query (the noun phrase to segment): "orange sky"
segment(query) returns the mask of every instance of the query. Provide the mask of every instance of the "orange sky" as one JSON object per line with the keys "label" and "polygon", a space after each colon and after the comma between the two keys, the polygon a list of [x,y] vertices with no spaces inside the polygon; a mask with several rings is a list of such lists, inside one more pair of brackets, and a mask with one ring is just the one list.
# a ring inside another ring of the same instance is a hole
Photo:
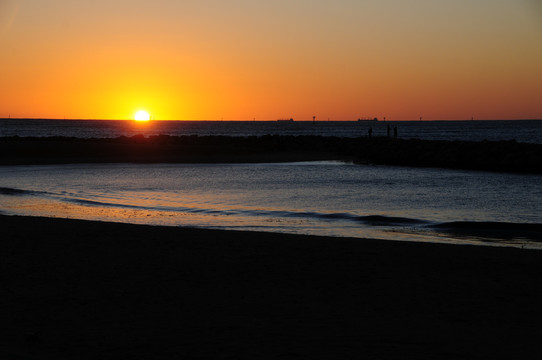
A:
{"label": "orange sky", "polygon": [[130,119],[138,109],[145,109],[156,119],[178,119],[273,120],[279,118],[351,120],[367,116],[393,119],[471,119],[542,118],[542,8],[538,0],[463,0],[445,1],[423,0],[229,0],[149,0],[0,0],[0,117]]}

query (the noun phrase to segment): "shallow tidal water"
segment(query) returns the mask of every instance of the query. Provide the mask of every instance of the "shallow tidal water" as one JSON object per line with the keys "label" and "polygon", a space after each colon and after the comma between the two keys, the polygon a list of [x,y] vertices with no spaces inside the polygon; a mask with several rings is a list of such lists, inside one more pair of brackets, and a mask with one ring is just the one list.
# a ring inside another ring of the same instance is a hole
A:
{"label": "shallow tidal water", "polygon": [[397,240],[501,245],[542,248],[541,229],[542,220],[542,176],[436,169],[357,165],[341,162],[308,162],[302,163],[258,164],[97,164],[0,167],[0,211],[5,214],[45,216],[159,225],[274,232]]}

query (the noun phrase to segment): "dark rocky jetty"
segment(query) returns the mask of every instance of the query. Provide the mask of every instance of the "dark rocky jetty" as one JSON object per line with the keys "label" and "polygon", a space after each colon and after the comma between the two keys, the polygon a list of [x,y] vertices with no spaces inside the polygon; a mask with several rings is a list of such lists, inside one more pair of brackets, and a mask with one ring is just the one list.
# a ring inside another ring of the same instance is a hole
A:
{"label": "dark rocky jetty", "polygon": [[380,137],[345,138],[316,136],[287,136],[271,135],[255,137],[199,136],[170,136],[164,135],[145,137],[141,135],[131,137],[124,137],[101,139],[87,139],[60,137],[37,137],[33,138],[7,137],[0,138],[0,165],[83,163],[115,163],[122,162],[145,163],[224,163],[247,162],[272,162],[326,160],[344,160],[362,164],[368,164],[447,168],[507,172],[533,173],[542,174],[542,145],[536,144],[519,143],[515,141],[486,141],[478,142],[456,141],[437,141]]}

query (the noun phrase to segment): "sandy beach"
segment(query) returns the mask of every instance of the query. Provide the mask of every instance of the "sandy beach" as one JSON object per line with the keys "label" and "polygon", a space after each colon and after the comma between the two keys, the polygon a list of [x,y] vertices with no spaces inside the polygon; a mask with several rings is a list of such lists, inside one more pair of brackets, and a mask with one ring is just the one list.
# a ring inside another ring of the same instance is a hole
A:
{"label": "sandy beach", "polygon": [[542,354],[542,1],[218,1],[0,0],[0,360],[295,360],[308,359],[403,360],[540,359]]}
{"label": "sandy beach", "polygon": [[1,295],[0,302],[0,358],[7,359],[171,359],[214,358],[257,359],[297,358],[474,359],[501,356],[528,358],[539,349],[541,310],[542,252],[529,250],[287,235],[280,234],[203,230],[42,218],[0,216]]}

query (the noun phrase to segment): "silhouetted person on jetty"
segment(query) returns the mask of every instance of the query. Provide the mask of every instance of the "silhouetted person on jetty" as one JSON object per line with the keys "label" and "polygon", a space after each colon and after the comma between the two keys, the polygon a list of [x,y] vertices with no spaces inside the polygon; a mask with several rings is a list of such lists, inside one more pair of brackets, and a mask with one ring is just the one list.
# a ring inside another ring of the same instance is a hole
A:
{"label": "silhouetted person on jetty", "polygon": [[373,132],[372,128],[369,128],[368,133],[368,137],[371,138],[372,136],[372,132]]}
{"label": "silhouetted person on jetty", "polygon": [[391,129],[390,125],[388,123],[387,128],[387,136],[390,137]]}
{"label": "silhouetted person on jetty", "polygon": [[398,131],[397,126],[394,126],[393,133],[394,131],[394,138],[397,138],[398,136]]}

